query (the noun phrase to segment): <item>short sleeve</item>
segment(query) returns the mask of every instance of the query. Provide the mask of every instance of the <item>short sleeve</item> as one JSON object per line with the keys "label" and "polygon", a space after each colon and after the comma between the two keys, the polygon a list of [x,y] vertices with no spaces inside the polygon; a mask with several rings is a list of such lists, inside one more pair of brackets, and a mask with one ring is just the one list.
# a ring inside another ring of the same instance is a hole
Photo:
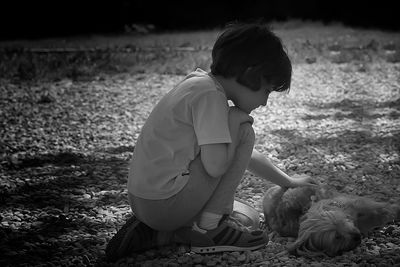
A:
{"label": "short sleeve", "polygon": [[209,91],[196,97],[192,104],[192,114],[194,130],[197,138],[198,144],[199,145],[222,143],[232,143],[230,134],[228,118],[229,108],[226,98],[220,91]]}

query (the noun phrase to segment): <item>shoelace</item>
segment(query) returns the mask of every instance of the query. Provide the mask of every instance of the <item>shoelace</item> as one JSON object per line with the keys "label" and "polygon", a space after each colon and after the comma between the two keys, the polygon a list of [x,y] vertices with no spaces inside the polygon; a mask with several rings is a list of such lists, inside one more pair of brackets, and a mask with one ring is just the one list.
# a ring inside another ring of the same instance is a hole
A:
{"label": "shoelace", "polygon": [[227,224],[240,231],[249,233],[253,231],[250,228],[250,227],[245,226],[238,220],[230,216],[226,218],[226,220]]}
{"label": "shoelace", "polygon": [[265,221],[260,221],[259,226],[260,230],[266,230],[267,229],[267,225]]}

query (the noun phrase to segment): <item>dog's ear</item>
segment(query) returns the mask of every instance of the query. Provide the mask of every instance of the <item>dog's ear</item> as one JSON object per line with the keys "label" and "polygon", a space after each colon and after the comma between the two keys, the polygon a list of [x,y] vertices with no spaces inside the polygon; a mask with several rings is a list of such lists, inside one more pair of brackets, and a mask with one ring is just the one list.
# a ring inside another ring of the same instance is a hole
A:
{"label": "dog's ear", "polygon": [[275,186],[270,188],[269,188],[265,194],[263,200],[263,209],[265,220],[268,225],[271,229],[275,230],[279,229],[278,219],[277,216],[276,211],[282,200],[282,197],[284,193],[285,193],[287,189],[279,186]]}
{"label": "dog's ear", "polygon": [[313,247],[310,236],[308,233],[303,233],[305,234],[300,234],[298,238],[295,242],[292,243],[287,245],[287,249],[289,253],[290,254],[296,256],[306,256],[313,257],[321,255],[324,255],[324,253]]}
{"label": "dog's ear", "polygon": [[[289,253],[290,254],[296,256],[306,256],[311,257],[324,256],[329,255],[329,253],[322,251],[313,244],[312,239],[312,238],[309,232],[305,232],[307,233],[299,234],[299,235],[298,239],[294,242],[290,244],[287,245],[287,249]],[[335,254],[331,255],[329,256],[335,256],[333,255]]]}
{"label": "dog's ear", "polygon": [[360,197],[349,203],[349,207],[352,212],[351,212],[355,219],[356,225],[363,234],[366,235],[372,230],[378,227],[381,227],[385,225],[398,219],[400,211],[400,207],[396,205],[389,205],[388,203],[380,202],[368,198]]}
{"label": "dog's ear", "polygon": [[[299,222],[299,217],[306,212],[305,207],[308,209],[310,200],[306,197],[311,194],[305,189],[297,190],[284,188],[276,186],[269,189],[264,196],[263,205],[265,220],[270,228],[278,233],[282,236],[288,236],[297,237]],[[308,194],[300,194],[304,192]]]}

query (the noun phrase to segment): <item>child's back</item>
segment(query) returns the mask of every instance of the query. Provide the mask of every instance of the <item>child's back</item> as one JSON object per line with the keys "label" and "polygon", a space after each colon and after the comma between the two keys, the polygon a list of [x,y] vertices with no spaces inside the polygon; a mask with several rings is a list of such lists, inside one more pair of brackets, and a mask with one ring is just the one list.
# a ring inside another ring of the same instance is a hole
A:
{"label": "child's back", "polygon": [[228,124],[228,116],[229,108],[225,94],[219,83],[204,71],[198,69],[186,77],[183,81],[165,95],[155,107],[148,118],[137,141],[134,152],[133,160],[131,161],[128,185],[129,192],[141,197],[151,199],[167,198],[177,193],[186,184],[188,177],[176,177],[188,171],[189,165],[200,152],[200,145],[211,143],[227,143],[231,142]]}

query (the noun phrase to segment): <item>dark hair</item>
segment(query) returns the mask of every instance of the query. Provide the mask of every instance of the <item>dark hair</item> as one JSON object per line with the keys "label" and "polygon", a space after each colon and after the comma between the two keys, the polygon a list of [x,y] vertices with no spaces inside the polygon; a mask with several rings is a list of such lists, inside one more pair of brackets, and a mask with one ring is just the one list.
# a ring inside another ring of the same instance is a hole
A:
{"label": "dark hair", "polygon": [[274,34],[266,24],[256,23],[230,23],[217,39],[213,47],[212,56],[211,73],[215,75],[220,75],[227,78],[236,77],[236,81],[254,91],[260,90],[262,78],[273,85],[273,90],[281,92],[289,89],[291,84],[292,66],[290,60],[282,44],[281,39]]}

